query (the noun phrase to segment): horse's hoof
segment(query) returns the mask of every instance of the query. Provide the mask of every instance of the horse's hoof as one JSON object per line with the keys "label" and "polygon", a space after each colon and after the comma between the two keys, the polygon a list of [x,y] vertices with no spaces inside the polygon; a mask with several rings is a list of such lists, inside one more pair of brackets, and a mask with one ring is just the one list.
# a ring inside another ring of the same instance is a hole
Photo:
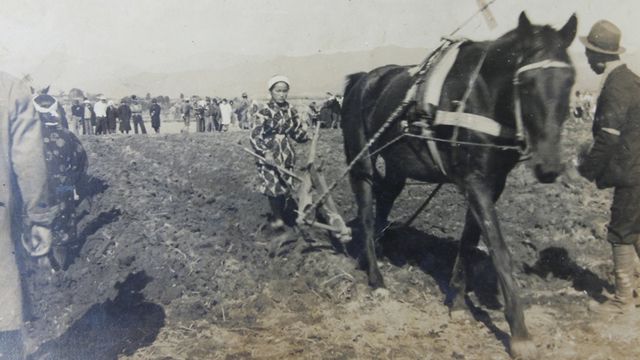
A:
{"label": "horse's hoof", "polygon": [[377,300],[385,300],[389,298],[390,291],[385,288],[380,287],[380,288],[375,289],[372,293],[374,298]]}
{"label": "horse's hoof", "polygon": [[373,289],[384,288],[385,286],[383,278],[380,272],[376,269],[372,274],[369,274],[369,284]]}
{"label": "horse's hoof", "polygon": [[532,340],[511,340],[510,347],[510,354],[513,359],[518,360],[535,360],[539,359],[539,355],[538,350]]}
{"label": "horse's hoof", "polygon": [[450,313],[458,311],[466,311],[467,307],[465,301],[464,291],[452,287],[446,294],[445,304],[448,308]]}
{"label": "horse's hoof", "polygon": [[475,321],[472,314],[471,313],[468,309],[464,308],[456,309],[452,309],[450,308],[449,312],[449,316],[451,321],[457,323],[465,323]]}

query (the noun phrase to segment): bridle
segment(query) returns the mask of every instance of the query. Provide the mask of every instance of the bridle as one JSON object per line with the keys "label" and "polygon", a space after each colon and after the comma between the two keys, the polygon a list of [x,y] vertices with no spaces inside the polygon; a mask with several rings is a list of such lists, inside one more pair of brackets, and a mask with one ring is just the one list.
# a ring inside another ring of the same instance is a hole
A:
{"label": "bridle", "polygon": [[555,60],[546,59],[544,60],[532,63],[519,67],[516,71],[513,78],[514,94],[514,112],[516,129],[516,135],[515,133],[516,140],[522,147],[522,154],[529,154],[529,145],[526,137],[524,133],[525,132],[523,120],[521,100],[520,97],[520,75],[526,72],[534,70],[541,70],[553,68],[570,68],[573,66],[566,62]]}

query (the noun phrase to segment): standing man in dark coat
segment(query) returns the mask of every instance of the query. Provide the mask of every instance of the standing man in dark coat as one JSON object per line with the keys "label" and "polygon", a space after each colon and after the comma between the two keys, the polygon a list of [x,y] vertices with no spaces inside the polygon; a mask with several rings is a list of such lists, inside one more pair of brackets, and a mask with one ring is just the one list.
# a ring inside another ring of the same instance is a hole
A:
{"label": "standing man in dark coat", "polygon": [[214,97],[211,102],[211,106],[210,110],[211,116],[212,127],[209,131],[213,132],[215,131],[216,132],[221,131],[221,113],[218,100]]}
{"label": "standing man in dark coat", "polygon": [[83,128],[84,116],[84,107],[80,104],[79,100],[75,99],[77,100],[73,100],[73,104],[71,108],[72,116],[72,122],[73,120],[72,129],[76,135],[80,135]]}
{"label": "standing man in dark coat", "polygon": [[157,100],[155,97],[152,101],[152,105],[150,107],[149,111],[151,119],[151,123],[152,127],[155,131],[155,133],[159,133],[160,125],[160,118],[161,108],[159,104],[158,105]]}
{"label": "standing man in dark coat", "polygon": [[196,123],[196,131],[199,132],[204,132],[205,130],[205,105],[199,100],[194,102],[194,108],[193,110],[195,115]]}
{"label": "standing man in dark coat", "polygon": [[117,107],[116,107],[114,102],[110,100],[111,101],[108,101],[107,113],[106,128],[108,134],[115,134],[116,132],[117,120],[118,113],[117,112]]}
{"label": "standing man in dark coat", "polygon": [[248,98],[248,94],[246,92],[242,92],[241,98],[235,111],[236,112],[240,129],[250,129],[251,127],[249,120],[248,115],[249,108],[251,104],[251,100]]}
{"label": "standing man in dark coat", "polygon": [[594,144],[587,154],[582,154],[578,170],[586,179],[596,182],[599,189],[614,187],[614,195],[607,238],[612,246],[615,280],[615,296],[610,300],[593,308],[595,312],[609,316],[636,311],[633,299],[633,283],[635,261],[640,251],[640,78],[626,67],[618,55],[625,51],[620,45],[621,31],[609,21],[601,20],[594,24],[587,37],[580,38],[586,49],[586,56],[590,66],[595,73],[603,75],[601,91],[597,101],[597,108],[593,125]]}
{"label": "standing man in dark coat", "polygon": [[123,99],[118,109],[118,117],[120,121],[119,129],[121,133],[125,133],[128,134],[131,129],[131,121],[130,123],[132,113],[130,108],[128,104],[128,99]]}

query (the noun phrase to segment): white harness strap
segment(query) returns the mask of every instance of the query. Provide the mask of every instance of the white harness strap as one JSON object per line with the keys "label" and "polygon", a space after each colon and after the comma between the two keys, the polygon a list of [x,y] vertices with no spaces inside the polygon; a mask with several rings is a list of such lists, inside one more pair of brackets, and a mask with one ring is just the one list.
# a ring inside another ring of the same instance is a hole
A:
{"label": "white harness strap", "polygon": [[[435,61],[432,67],[428,65],[419,67],[422,71],[429,70],[424,73],[424,89],[422,103],[438,106],[445,81],[459,54],[462,41],[443,39],[443,43],[433,56],[429,61]],[[447,175],[444,165],[435,141],[429,138],[426,142],[433,160],[444,175]],[[426,129],[422,131],[431,131]]]}
{"label": "white harness strap", "polygon": [[621,134],[621,132],[619,130],[611,128],[601,128],[601,132],[602,131],[615,136],[620,136]]}
{"label": "white harness strap", "polygon": [[446,125],[460,127],[483,133],[497,137],[512,137],[515,135],[513,130],[504,127],[493,119],[480,115],[468,113],[443,111],[438,110],[435,120],[434,125]]}
{"label": "white harness strap", "polygon": [[429,71],[426,75],[426,89],[424,93],[424,97],[423,102],[437,106],[439,105],[442,90],[446,79],[458,56],[462,42],[459,41],[452,44],[445,50],[438,61]]}

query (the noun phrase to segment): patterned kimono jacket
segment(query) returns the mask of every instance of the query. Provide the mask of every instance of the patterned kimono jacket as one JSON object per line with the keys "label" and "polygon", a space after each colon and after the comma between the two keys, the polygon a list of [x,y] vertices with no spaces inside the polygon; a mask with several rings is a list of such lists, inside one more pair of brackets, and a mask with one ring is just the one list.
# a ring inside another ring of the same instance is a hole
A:
{"label": "patterned kimono jacket", "polygon": [[33,104],[42,123],[42,135],[44,147],[44,156],[47,167],[47,174],[50,198],[50,202],[58,207],[59,211],[51,225],[54,246],[66,245],[70,242],[76,240],[76,205],[74,197],[74,191],[87,170],[88,161],[86,152],[77,136],[64,127],[66,117],[60,112],[60,108],[54,98],[48,95],[40,95],[33,99]]}
{"label": "patterned kimono jacket", "polygon": [[[296,109],[291,107],[288,103],[278,104],[272,100],[257,113],[258,124],[251,132],[251,143],[256,153],[264,157],[267,152],[272,154],[275,163],[279,166],[291,170],[295,167],[296,157],[294,150],[290,142],[290,138],[298,142],[304,142],[308,140],[308,136],[302,125]],[[288,194],[293,185],[293,179],[276,168],[258,160],[257,164],[258,172],[261,182],[259,190],[267,196],[275,196]]]}

